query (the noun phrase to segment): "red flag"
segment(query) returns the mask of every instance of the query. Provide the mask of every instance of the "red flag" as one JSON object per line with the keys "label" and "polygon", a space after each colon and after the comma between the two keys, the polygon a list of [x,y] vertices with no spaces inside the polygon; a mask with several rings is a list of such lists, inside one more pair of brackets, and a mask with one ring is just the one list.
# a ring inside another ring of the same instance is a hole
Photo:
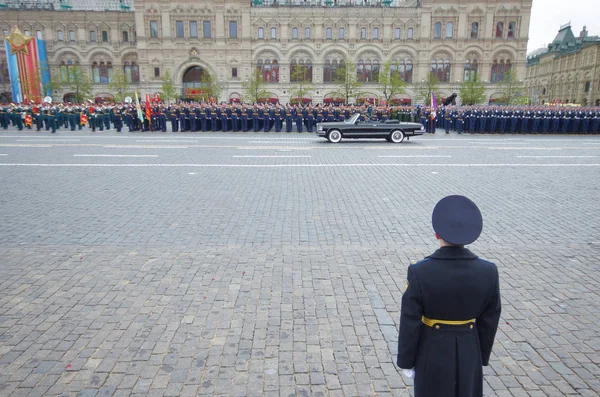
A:
{"label": "red flag", "polygon": [[152,129],[151,124],[151,115],[150,98],[149,94],[146,94],[145,109],[145,117],[148,121],[148,125],[151,132]]}

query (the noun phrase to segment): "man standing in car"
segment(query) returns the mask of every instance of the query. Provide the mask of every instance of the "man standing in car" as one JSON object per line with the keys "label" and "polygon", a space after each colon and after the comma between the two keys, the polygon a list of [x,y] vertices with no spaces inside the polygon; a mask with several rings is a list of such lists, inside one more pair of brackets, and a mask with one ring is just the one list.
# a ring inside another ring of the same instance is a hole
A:
{"label": "man standing in car", "polygon": [[433,229],[441,247],[425,259],[409,266],[407,277],[408,285],[402,299],[397,363],[407,377],[414,378],[414,397],[481,397],[483,393],[483,379],[482,366],[488,365],[501,311],[498,270],[494,264],[480,258],[464,247],[477,239],[482,231],[482,216],[477,206],[469,198],[454,195],[443,198],[435,207],[432,216]]}

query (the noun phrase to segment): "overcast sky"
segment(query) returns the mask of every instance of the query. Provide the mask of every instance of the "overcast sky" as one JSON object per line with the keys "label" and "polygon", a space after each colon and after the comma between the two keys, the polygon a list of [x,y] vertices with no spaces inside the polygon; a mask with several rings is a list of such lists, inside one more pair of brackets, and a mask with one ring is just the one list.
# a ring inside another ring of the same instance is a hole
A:
{"label": "overcast sky", "polygon": [[573,32],[577,37],[585,24],[590,35],[600,35],[600,0],[533,0],[532,14],[529,34],[528,53],[536,49],[543,47],[551,42],[556,35],[561,25],[571,22]]}

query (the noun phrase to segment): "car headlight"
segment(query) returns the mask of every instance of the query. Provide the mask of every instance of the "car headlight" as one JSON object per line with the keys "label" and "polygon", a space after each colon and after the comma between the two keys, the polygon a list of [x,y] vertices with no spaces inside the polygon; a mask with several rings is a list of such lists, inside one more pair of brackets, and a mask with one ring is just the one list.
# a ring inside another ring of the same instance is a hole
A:
{"label": "car headlight", "polygon": [[317,124],[317,131],[323,131],[323,126],[321,124]]}

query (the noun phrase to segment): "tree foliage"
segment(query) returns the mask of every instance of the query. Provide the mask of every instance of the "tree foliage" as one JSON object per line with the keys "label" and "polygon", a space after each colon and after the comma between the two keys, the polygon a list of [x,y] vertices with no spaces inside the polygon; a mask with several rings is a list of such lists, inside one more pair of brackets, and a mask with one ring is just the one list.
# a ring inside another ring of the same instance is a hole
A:
{"label": "tree foliage", "polygon": [[60,84],[63,89],[73,92],[75,102],[80,103],[84,101],[92,96],[92,81],[90,78],[80,66],[69,66],[67,76],[62,76]]}
{"label": "tree foliage", "polygon": [[344,99],[344,103],[348,104],[351,98],[356,98],[363,94],[361,90],[364,84],[358,81],[356,64],[349,61],[337,68],[335,81],[339,82],[337,89],[333,94]]}
{"label": "tree foliage", "polygon": [[429,73],[426,79],[420,83],[416,84],[416,96],[418,101],[423,103],[427,106],[431,106],[431,92],[435,93],[439,87],[439,80],[436,74],[432,73]]}
{"label": "tree foliage", "polygon": [[169,104],[171,100],[174,100],[178,98],[178,94],[176,86],[173,82],[172,77],[169,70],[167,68],[162,79],[161,89],[162,89],[159,93],[160,97],[165,103]]}
{"label": "tree foliage", "polygon": [[307,70],[305,67],[296,67],[294,71],[292,72],[290,80],[296,82],[289,90],[291,98],[297,98],[301,101],[312,93],[312,86],[308,79]]}
{"label": "tree foliage", "polygon": [[119,72],[113,74],[112,80],[109,84],[109,88],[112,92],[114,99],[115,103],[122,103],[127,96],[133,96],[133,93],[131,83],[127,81],[126,74]]}
{"label": "tree foliage", "polygon": [[528,103],[528,98],[524,95],[525,91],[522,81],[518,81],[516,74],[516,71],[512,70],[505,74],[503,80],[498,84],[500,89],[501,89],[502,95],[501,101],[508,105],[523,105]]}
{"label": "tree foliage", "polygon": [[260,70],[255,69],[249,79],[242,83],[242,87],[245,92],[245,101],[253,103],[257,103],[261,99],[265,98],[269,96],[269,94],[265,88],[265,84]]}
{"label": "tree foliage", "polygon": [[464,105],[474,105],[483,103],[486,99],[485,88],[484,84],[480,81],[479,76],[476,72],[472,77],[462,83],[460,87],[460,93],[461,103]]}
{"label": "tree foliage", "polygon": [[214,76],[205,71],[204,71],[202,75],[201,80],[202,89],[205,94],[207,98],[211,98],[217,101],[221,94],[222,90],[221,86],[217,82]]}
{"label": "tree foliage", "polygon": [[379,74],[379,83],[382,91],[382,95],[385,100],[388,105],[392,98],[396,95],[405,93],[406,89],[406,84],[400,77],[397,73],[393,73],[392,68],[392,60],[388,60],[388,61],[384,63],[381,71]]}

